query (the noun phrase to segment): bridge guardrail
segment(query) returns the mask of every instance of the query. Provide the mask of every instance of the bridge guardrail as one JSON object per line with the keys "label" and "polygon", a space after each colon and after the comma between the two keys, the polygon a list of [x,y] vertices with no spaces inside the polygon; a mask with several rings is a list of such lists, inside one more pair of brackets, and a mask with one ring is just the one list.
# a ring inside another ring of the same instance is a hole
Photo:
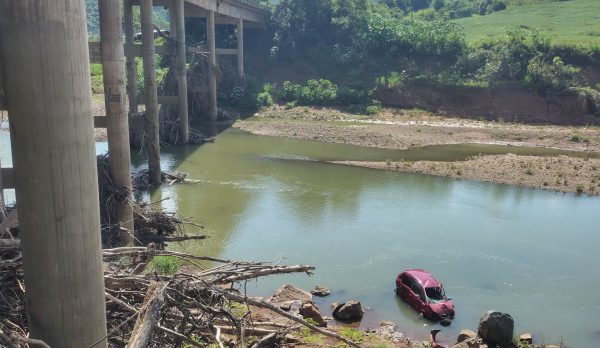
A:
{"label": "bridge guardrail", "polygon": [[265,10],[269,10],[269,7],[261,4],[259,0],[235,0],[243,4],[254,7],[259,8]]}

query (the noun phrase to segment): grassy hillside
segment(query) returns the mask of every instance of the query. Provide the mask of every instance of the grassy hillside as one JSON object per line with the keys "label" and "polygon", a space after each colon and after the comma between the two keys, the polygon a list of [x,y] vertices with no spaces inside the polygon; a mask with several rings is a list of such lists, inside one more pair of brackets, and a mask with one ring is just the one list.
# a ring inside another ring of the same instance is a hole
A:
{"label": "grassy hillside", "polygon": [[[578,44],[600,46],[600,0],[541,1],[537,0],[513,0],[506,10],[494,13],[489,15],[458,19],[457,22],[464,26],[467,40],[473,42],[491,37],[495,37],[504,34],[507,29],[518,27],[531,28],[537,28],[545,36],[551,39],[552,43],[559,44],[574,45]],[[515,6],[516,3],[523,3],[522,6]]]}

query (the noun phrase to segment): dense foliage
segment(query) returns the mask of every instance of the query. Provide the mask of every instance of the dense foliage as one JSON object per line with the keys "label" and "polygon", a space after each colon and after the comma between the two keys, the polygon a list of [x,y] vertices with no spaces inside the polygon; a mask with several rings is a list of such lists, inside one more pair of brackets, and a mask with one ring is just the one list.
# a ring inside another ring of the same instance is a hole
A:
{"label": "dense foliage", "polygon": [[[283,64],[298,62],[308,62],[318,69],[318,75],[342,85],[354,86],[358,89],[367,89],[372,80],[388,87],[395,87],[415,83],[428,85],[447,86],[467,85],[486,86],[501,84],[521,84],[546,94],[572,91],[581,84],[578,65],[591,65],[600,66],[600,53],[597,49],[576,47],[554,47],[534,29],[517,28],[509,31],[501,38],[486,41],[472,47],[465,42],[462,28],[453,22],[445,20],[423,20],[416,16],[406,16],[405,11],[428,9],[438,12],[452,4],[453,0],[428,1],[410,0],[396,0],[373,2],[369,0],[282,0],[276,5],[272,19],[273,47],[271,51],[271,58]],[[307,95],[309,85],[303,87],[296,85],[284,89],[283,100],[294,100],[300,103],[310,100],[317,105],[325,102]],[[472,1],[463,0],[467,3],[486,7],[503,6],[492,0]],[[314,85],[309,91],[328,90],[327,86]]]}

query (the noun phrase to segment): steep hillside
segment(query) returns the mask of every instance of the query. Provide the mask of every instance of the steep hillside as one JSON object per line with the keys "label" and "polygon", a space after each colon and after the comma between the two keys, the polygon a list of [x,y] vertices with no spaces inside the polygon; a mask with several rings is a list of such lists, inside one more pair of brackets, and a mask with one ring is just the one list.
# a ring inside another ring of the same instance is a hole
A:
{"label": "steep hillside", "polygon": [[[541,1],[537,0],[512,0],[506,10],[483,16],[477,16],[455,20],[464,26],[467,40],[473,42],[492,37],[496,37],[505,33],[507,29],[518,27],[527,28],[537,28],[544,36],[549,37],[555,44],[580,45],[600,45],[600,0]],[[519,2],[524,5],[518,6]]]}

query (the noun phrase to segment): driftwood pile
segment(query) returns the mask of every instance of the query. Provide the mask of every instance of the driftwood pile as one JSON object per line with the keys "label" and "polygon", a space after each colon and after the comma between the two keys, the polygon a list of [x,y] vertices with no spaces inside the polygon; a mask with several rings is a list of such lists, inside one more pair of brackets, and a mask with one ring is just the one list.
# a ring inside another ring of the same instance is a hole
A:
{"label": "driftwood pile", "polygon": [[[105,265],[105,289],[108,333],[106,337],[111,347],[177,347],[188,346],[205,347],[212,344],[222,347],[245,347],[249,337],[254,336],[250,348],[280,346],[287,341],[297,341],[289,332],[302,325],[314,331],[337,339],[351,346],[358,345],[334,333],[315,326],[265,301],[248,297],[242,290],[246,281],[273,274],[302,273],[311,274],[313,267],[304,265],[284,266],[255,262],[237,262],[156,249],[152,243],[146,247],[128,247],[103,250]],[[0,248],[0,344],[9,347],[21,347],[30,342],[27,337],[27,324],[23,298],[25,292],[19,248]],[[190,265],[175,275],[164,275],[147,271],[147,265],[155,256],[168,256],[178,258]],[[266,308],[288,319],[288,324],[253,321],[252,308]],[[236,311],[235,304],[244,303],[248,310],[243,313]],[[217,265],[208,269],[207,264]]]}
{"label": "driftwood pile", "polygon": [[[173,212],[166,212],[156,208],[154,203],[134,202],[133,207],[136,242],[141,245],[146,245],[153,242],[157,247],[162,248],[169,242],[197,239],[205,239],[205,236],[186,236],[183,232],[184,225],[191,225],[201,229],[202,227],[187,219],[180,218]],[[102,229],[102,239],[104,247],[111,247],[119,244],[119,236],[122,227],[117,223],[116,210],[117,205],[128,197],[129,192],[126,188],[117,186],[113,182],[110,175],[107,155],[97,156],[101,223]],[[146,190],[153,187],[147,170],[143,170],[133,175],[133,187],[134,191]],[[177,183],[199,183],[199,181],[187,179],[185,174],[181,173],[174,174],[162,173],[162,182],[171,185]]]}

